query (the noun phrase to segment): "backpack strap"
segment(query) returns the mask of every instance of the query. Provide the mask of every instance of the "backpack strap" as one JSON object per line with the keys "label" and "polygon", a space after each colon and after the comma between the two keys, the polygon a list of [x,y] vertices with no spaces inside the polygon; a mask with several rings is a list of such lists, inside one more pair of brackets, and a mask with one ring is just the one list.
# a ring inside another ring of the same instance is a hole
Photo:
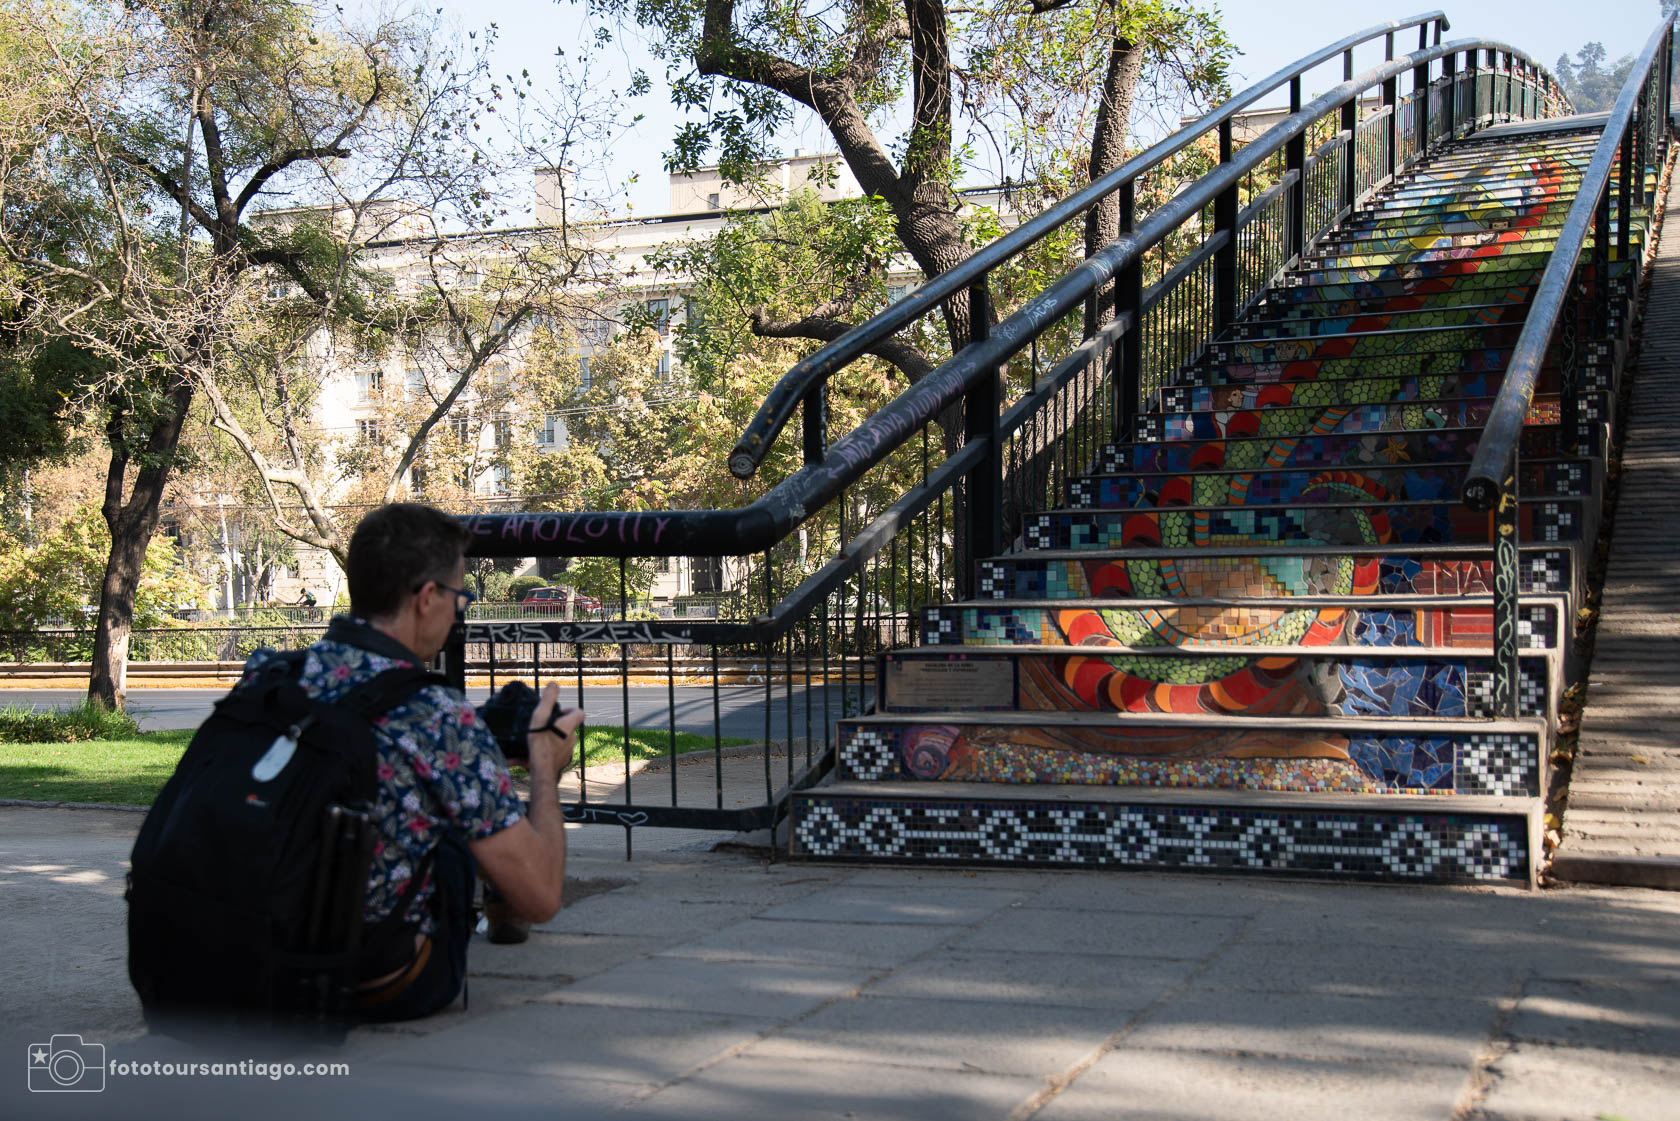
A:
{"label": "backpack strap", "polygon": [[448,680],[442,675],[419,667],[409,666],[388,669],[349,690],[332,703],[352,710],[370,722],[389,711],[429,685],[449,685]]}

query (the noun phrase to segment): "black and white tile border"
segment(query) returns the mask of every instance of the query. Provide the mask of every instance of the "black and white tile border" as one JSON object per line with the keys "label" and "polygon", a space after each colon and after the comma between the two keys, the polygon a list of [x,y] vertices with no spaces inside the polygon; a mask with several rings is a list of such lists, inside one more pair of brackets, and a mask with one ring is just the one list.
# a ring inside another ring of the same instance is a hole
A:
{"label": "black and white tile border", "polygon": [[796,856],[819,860],[1198,869],[1272,871],[1366,879],[1528,881],[1529,839],[1525,820],[1481,815],[1287,811],[1235,808],[1129,806],[1104,803],[1057,804],[944,801],[891,802],[864,797],[826,796],[818,792],[797,797],[792,845]]}

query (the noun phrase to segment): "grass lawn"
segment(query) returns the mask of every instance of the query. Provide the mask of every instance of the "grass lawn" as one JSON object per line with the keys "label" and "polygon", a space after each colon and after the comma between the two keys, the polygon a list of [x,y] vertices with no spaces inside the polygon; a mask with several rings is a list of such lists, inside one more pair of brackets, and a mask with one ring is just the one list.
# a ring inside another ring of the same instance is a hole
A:
{"label": "grass lawn", "polygon": [[[71,743],[0,743],[0,797],[45,801],[149,805],[174,769],[193,733],[183,730],[139,734],[132,738]],[[616,726],[585,726],[585,757],[591,765],[623,760],[623,729]],[[656,758],[670,752],[668,731],[632,728],[630,754],[633,759]],[[676,752],[710,751],[714,745],[713,738],[678,732]],[[755,741],[725,736],[724,747]]]}

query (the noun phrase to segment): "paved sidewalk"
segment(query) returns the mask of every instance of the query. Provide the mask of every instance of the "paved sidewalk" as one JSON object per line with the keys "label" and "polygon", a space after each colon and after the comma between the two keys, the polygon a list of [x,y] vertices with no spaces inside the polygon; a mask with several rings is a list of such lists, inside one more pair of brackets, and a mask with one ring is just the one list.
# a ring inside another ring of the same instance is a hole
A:
{"label": "paved sidewalk", "polygon": [[1674,436],[1680,423],[1680,236],[1665,227],[1680,216],[1680,177],[1671,176],[1664,233],[1654,262],[1621,467],[1620,488],[1579,743],[1554,873],[1572,879],[1680,888],[1680,520],[1674,506],[1680,491],[1680,445]]}
{"label": "paved sidewalk", "polygon": [[[225,1055],[146,1036],[124,974],[122,872],[138,813],[0,809],[0,994],[14,1071],[0,1074],[0,1117],[452,1117],[802,1118],[1289,1119],[1615,1118],[1670,1121],[1680,1113],[1680,895],[1634,889],[1521,890],[1360,886],[1142,874],[865,869],[773,863],[750,851],[709,851],[716,837],[641,830],[629,864],[617,829],[573,829],[573,903],[522,946],[473,945],[470,1005],[416,1024],[357,1031],[338,1051],[290,1054],[289,1060],[348,1062],[347,1078],[123,1077],[109,1063],[271,1058],[254,1044],[229,1041]],[[109,1074],[102,1093],[29,1093],[24,1049],[67,1032],[105,1045]]]}

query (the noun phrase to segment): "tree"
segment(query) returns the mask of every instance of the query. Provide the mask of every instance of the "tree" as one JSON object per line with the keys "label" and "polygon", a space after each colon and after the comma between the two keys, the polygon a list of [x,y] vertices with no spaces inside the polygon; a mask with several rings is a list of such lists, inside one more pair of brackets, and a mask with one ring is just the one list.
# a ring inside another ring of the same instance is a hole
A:
{"label": "tree", "polygon": [[[1084,175],[1097,178],[1121,162],[1137,82],[1147,69],[1182,74],[1194,96],[1222,87],[1231,45],[1217,30],[1216,17],[1176,0],[1031,0],[996,0],[976,8],[961,8],[933,0],[908,0],[902,5],[873,0],[832,7],[791,0],[707,0],[702,5],[663,0],[589,0],[592,10],[630,17],[652,33],[652,48],[675,73],[671,97],[679,107],[706,115],[680,129],[667,162],[673,170],[693,170],[715,150],[726,177],[744,182],[771,153],[774,134],[800,105],[818,115],[865,194],[886,204],[902,246],[925,276],[933,277],[969,256],[954,188],[973,152],[971,136],[959,135],[959,120],[993,135],[1013,133],[1011,148],[1032,166],[1035,146],[1055,146],[1036,114],[1044,99],[1010,95],[1025,55],[1051,59],[1028,83],[1052,90],[1056,100],[1086,103],[1053,111],[1056,123],[1094,119]],[[856,318],[843,301],[823,309],[837,314],[796,318],[777,324],[786,334],[823,339]],[[950,349],[961,349],[974,331],[967,293],[958,293],[942,309]],[[1097,244],[1117,226],[1117,212],[1103,212],[1092,219],[1088,240]],[[908,127],[896,143],[883,142],[876,125],[902,113]],[[1070,28],[1083,36],[1079,49],[1045,51]]]}
{"label": "tree", "polygon": [[[459,141],[510,92],[487,79],[479,60],[458,66],[436,26],[414,21],[360,27],[295,0],[146,0],[78,5],[29,0],[4,15],[0,184],[9,205],[0,214],[0,301],[22,325],[22,338],[70,341],[99,360],[99,374],[81,393],[82,404],[99,410],[111,455],[102,510],[112,536],[98,619],[90,696],[120,706],[135,592],[167,482],[181,463],[181,432],[195,398],[207,402],[216,424],[253,464],[269,502],[280,512],[279,488],[289,487],[306,512],[302,522],[279,521],[292,536],[333,547],[343,533],[312,491],[306,469],[319,450],[305,445],[295,420],[318,387],[293,382],[294,360],[308,342],[341,323],[410,340],[443,325],[467,353],[429,414],[434,425],[532,310],[509,310],[493,299],[454,295],[457,242],[443,232],[447,222],[486,224],[499,211],[494,193]],[[425,260],[434,280],[430,299],[394,300],[361,269],[360,251],[375,237],[414,233],[415,221],[434,235]],[[283,220],[257,220],[256,209],[277,200],[306,204]],[[422,430],[408,444],[410,459],[425,442]]]}
{"label": "tree", "polygon": [[1609,111],[1629,76],[1634,60],[1632,55],[1625,56],[1609,67],[1602,66],[1607,54],[1601,42],[1589,42],[1577,52],[1573,63],[1567,54],[1560,56],[1554,69],[1556,77],[1578,113]]}

